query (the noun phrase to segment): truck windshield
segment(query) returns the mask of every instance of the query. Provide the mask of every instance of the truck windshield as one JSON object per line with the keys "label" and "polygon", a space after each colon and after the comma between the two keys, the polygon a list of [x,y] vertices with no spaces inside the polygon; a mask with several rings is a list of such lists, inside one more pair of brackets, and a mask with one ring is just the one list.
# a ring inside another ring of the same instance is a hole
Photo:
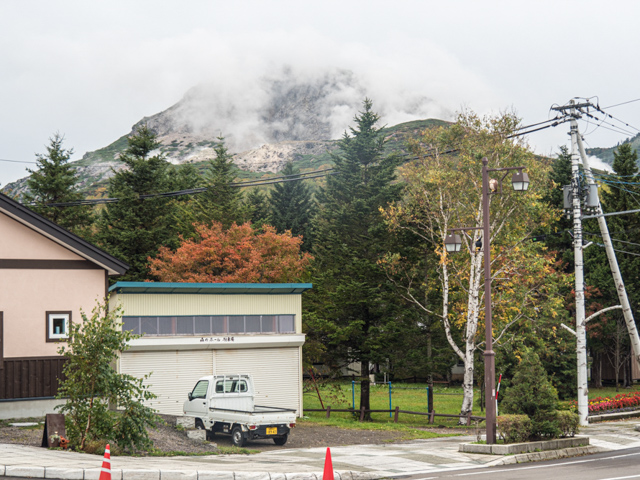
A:
{"label": "truck windshield", "polygon": [[197,383],[192,392],[192,398],[206,398],[206,394],[208,389],[208,381],[204,380],[202,380]]}
{"label": "truck windshield", "polygon": [[247,382],[243,379],[239,379],[230,379],[218,380],[216,384],[215,393],[240,393],[248,391]]}

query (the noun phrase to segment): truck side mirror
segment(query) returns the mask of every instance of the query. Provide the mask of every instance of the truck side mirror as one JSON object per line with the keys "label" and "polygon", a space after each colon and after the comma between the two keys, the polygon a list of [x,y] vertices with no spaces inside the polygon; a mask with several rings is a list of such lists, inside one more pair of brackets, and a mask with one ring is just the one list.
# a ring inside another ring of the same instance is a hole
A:
{"label": "truck side mirror", "polygon": [[188,396],[189,401],[191,401],[193,398],[191,391],[190,393],[189,391]]}

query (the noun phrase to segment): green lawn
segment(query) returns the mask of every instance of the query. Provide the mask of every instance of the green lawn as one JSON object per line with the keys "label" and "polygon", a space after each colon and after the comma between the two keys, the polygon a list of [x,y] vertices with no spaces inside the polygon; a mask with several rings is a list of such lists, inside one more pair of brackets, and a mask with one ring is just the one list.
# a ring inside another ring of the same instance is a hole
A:
{"label": "green lawn", "polygon": [[[305,418],[300,421],[338,426],[342,428],[358,428],[405,431],[407,438],[427,438],[432,435],[414,428],[430,426],[426,416],[399,414],[399,424],[393,423],[393,417],[386,413],[372,413],[373,422],[360,423],[351,413],[333,412],[328,420],[323,412],[310,412],[306,409],[320,409],[321,405],[313,384],[306,383],[304,395]],[[391,395],[391,409],[398,407],[402,410],[427,412],[427,395],[426,384],[399,384],[392,384]],[[343,382],[319,387],[325,409],[328,405],[333,409],[352,409],[352,382]],[[434,408],[436,413],[451,414],[459,414],[463,397],[461,387],[449,387],[435,386],[434,391]],[[371,409],[389,409],[389,386],[380,384],[371,386]],[[628,393],[640,390],[639,386],[633,389],[622,389],[616,393],[615,387],[599,388],[589,388],[589,398],[614,397],[618,393]],[[452,418],[436,417],[435,426],[457,427],[457,419]],[[480,394],[479,389],[475,389],[473,415],[484,416],[484,412],[480,410],[479,402]],[[359,407],[360,388],[356,381],[355,390],[355,408]],[[484,427],[484,421],[479,426]]]}
{"label": "green lawn", "polygon": [[[427,392],[425,384],[399,384],[392,384],[391,395],[391,409],[398,407],[402,410],[421,412],[427,412]],[[305,416],[312,422],[336,425],[345,428],[360,428],[360,422],[354,421],[352,413],[344,413],[332,412],[329,421],[325,417],[325,412],[310,412],[306,409],[317,409],[322,408],[315,389],[306,388],[304,395]],[[389,413],[372,413],[373,423],[366,423],[367,427],[403,430],[407,428],[429,426],[428,417],[416,415],[404,414],[399,414],[399,424],[395,425]],[[451,414],[459,414],[463,396],[461,387],[434,387],[434,408],[436,413]],[[329,406],[333,409],[347,409],[352,407],[352,387],[351,382],[336,384],[332,387],[319,388],[325,407]],[[371,385],[371,409],[389,409],[389,385]],[[435,425],[456,426],[458,420],[454,418],[435,417]],[[475,390],[473,415],[484,416],[479,407],[479,390]],[[359,406],[360,388],[356,383],[355,388],[355,405],[357,410]]]}

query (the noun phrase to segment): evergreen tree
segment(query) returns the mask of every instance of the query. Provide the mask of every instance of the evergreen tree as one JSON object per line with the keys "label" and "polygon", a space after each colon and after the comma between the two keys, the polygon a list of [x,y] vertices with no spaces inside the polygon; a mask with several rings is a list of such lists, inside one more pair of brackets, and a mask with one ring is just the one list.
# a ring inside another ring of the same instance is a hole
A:
{"label": "evergreen tree", "polygon": [[[637,321],[639,315],[640,295],[640,248],[637,244],[637,239],[640,232],[640,221],[636,214],[607,216],[607,223],[614,246],[617,250],[616,255],[634,317]],[[614,153],[613,167],[615,175],[603,176],[601,182],[607,186],[599,191],[604,212],[611,213],[637,209],[640,192],[640,178],[637,162],[637,153],[630,144],[626,143],[619,146]],[[595,246],[585,250],[585,276],[587,285],[595,290],[589,310],[595,311],[619,303],[617,294],[608,260],[604,248]],[[618,358],[626,356],[629,348],[628,334],[620,336],[619,311],[600,316],[588,325],[590,349],[595,353],[603,357]],[[586,238],[601,244],[598,224],[594,219],[584,224]]]}
{"label": "evergreen tree", "polygon": [[378,124],[380,118],[372,109],[372,101],[366,98],[363,110],[354,117],[355,125],[339,142],[340,153],[332,156],[335,163],[335,174],[327,178],[327,185],[318,193],[319,209],[314,221],[314,242],[315,272],[313,276],[314,292],[308,303],[310,311],[306,328],[312,339],[320,339],[331,353],[333,359],[339,358],[360,363],[362,382],[360,404],[361,408],[369,409],[369,364],[385,361],[387,355],[385,344],[394,329],[385,327],[394,324],[396,316],[394,298],[385,275],[378,262],[388,249],[392,236],[388,234],[379,209],[399,197],[401,187],[393,183],[398,162],[397,156],[384,156],[385,141]]}
{"label": "evergreen tree", "polygon": [[209,167],[204,176],[204,184],[208,191],[194,197],[190,205],[191,212],[185,216],[189,223],[204,223],[219,222],[228,227],[235,223],[239,224],[245,221],[247,214],[243,201],[243,192],[238,188],[230,185],[235,181],[237,168],[233,162],[233,158],[225,145],[225,137],[218,137],[218,142],[214,148],[215,156],[209,163]]}
{"label": "evergreen tree", "polygon": [[245,198],[245,206],[251,223],[254,228],[261,229],[263,225],[270,224],[269,204],[267,195],[261,191],[258,187],[251,188]]}
{"label": "evergreen tree", "polygon": [[528,415],[532,422],[532,432],[534,436],[548,436],[555,437],[559,436],[558,426],[554,416],[558,403],[558,395],[556,390],[550,382],[537,354],[532,350],[524,350],[520,363],[516,369],[512,384],[505,392],[504,399],[501,403],[502,409],[505,413]]}
{"label": "evergreen tree", "polygon": [[[311,246],[310,231],[310,225],[313,203],[311,189],[301,180],[276,183],[269,197],[271,225],[275,227],[280,234],[288,230],[295,236],[303,236],[303,250],[309,251]],[[295,167],[292,162],[288,162],[280,173],[284,176],[294,176],[300,173],[299,169]]]}
{"label": "evergreen tree", "polygon": [[81,236],[91,224],[92,216],[88,206],[48,207],[48,203],[63,203],[81,200],[82,196],[76,189],[77,181],[74,170],[68,162],[73,153],[73,149],[65,149],[63,145],[64,137],[57,132],[50,140],[46,154],[36,154],[38,170],[27,170],[32,174],[27,181],[28,190],[24,197],[25,202],[32,210],[59,225]]}
{"label": "evergreen tree", "polygon": [[108,192],[110,198],[118,198],[118,202],[107,205],[102,213],[96,239],[111,254],[127,262],[132,268],[119,280],[128,281],[142,281],[148,279],[148,258],[155,256],[160,246],[177,247],[177,239],[174,218],[175,204],[172,199],[163,197],[141,198],[142,195],[171,191],[175,185],[170,174],[172,166],[162,155],[151,155],[159,144],[154,133],[146,125],[140,127],[128,140],[128,148],[121,154],[120,159],[127,167],[115,173],[110,180]]}
{"label": "evergreen tree", "polygon": [[563,263],[563,268],[565,272],[570,273],[574,271],[573,249],[572,242],[573,219],[562,214],[564,206],[563,187],[572,183],[572,165],[571,155],[565,145],[561,146],[559,154],[553,162],[550,177],[553,183],[553,188],[547,191],[543,199],[547,203],[558,210],[559,214],[557,219],[548,227],[540,230],[534,238],[534,240],[542,239],[549,249],[556,253],[556,258]]}

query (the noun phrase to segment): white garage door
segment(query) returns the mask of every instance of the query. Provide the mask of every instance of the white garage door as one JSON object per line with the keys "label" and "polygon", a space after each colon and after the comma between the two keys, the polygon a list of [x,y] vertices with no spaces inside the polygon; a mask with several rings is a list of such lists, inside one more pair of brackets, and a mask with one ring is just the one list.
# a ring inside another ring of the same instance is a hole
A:
{"label": "white garage door", "polygon": [[256,392],[255,404],[275,407],[295,409],[299,414],[300,404],[301,373],[300,368],[300,348],[296,347],[276,348],[216,350],[215,357],[216,374],[251,374],[254,381]]}
{"label": "white garage door", "polygon": [[121,356],[120,367],[121,372],[140,378],[153,371],[150,377],[145,383],[150,386],[150,390],[158,397],[146,403],[162,414],[182,415],[184,401],[200,377],[213,374],[213,350],[189,350],[189,351],[125,352]]}

